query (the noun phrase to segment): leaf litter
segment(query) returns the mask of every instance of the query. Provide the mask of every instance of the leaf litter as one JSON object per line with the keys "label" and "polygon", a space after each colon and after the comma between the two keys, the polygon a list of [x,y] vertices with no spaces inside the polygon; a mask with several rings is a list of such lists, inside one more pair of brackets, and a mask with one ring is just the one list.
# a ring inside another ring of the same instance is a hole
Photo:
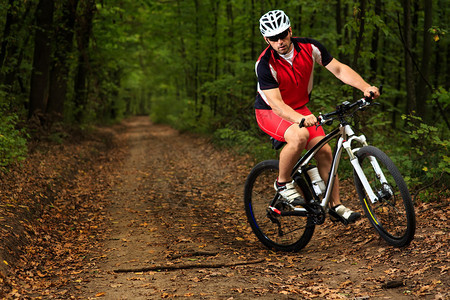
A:
{"label": "leaf litter", "polygon": [[[255,297],[266,299],[318,298],[337,299],[416,298],[444,299],[449,297],[449,199],[439,199],[439,203],[423,203],[416,205],[418,225],[416,236],[410,246],[400,249],[390,247],[381,240],[365,218],[350,227],[327,222],[317,228],[309,245],[299,253],[278,253],[267,249],[255,238],[246,222],[242,201],[243,183],[252,165],[251,159],[213,146],[207,139],[189,134],[181,134],[166,126],[151,124],[147,118],[138,117],[109,128],[100,128],[92,135],[59,145],[50,144],[37,147],[27,161],[2,177],[0,182],[2,239],[0,257],[3,262],[0,275],[2,297],[14,299],[92,299],[101,298],[140,299],[165,298],[244,299]],[[360,208],[351,182],[343,181],[341,194],[344,202],[354,209]],[[143,269],[157,265],[171,268],[123,273],[113,273],[117,269]],[[237,262],[251,262],[258,260],[255,264],[232,265]],[[198,264],[198,268],[181,268]]]}

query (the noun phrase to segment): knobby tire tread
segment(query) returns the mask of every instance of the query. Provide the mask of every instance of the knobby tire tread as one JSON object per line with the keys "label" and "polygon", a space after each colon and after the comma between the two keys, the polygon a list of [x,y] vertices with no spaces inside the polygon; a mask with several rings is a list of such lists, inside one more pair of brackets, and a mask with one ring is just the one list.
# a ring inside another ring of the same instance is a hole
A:
{"label": "knobby tire tread", "polygon": [[[274,241],[261,230],[261,226],[258,223],[257,218],[253,209],[254,205],[252,197],[253,191],[255,188],[255,183],[259,177],[266,171],[273,170],[277,175],[279,167],[279,160],[268,160],[259,163],[254,167],[248,176],[245,183],[244,196],[244,200],[247,219],[254,233],[257,237],[266,247],[280,251],[291,252],[298,252],[308,244],[313,235],[315,227],[310,217],[306,219],[307,224],[304,228],[303,232],[299,239],[289,244],[281,244]],[[276,193],[273,187],[273,181],[271,187],[273,192],[272,199]],[[267,208],[269,203],[271,199],[267,199]],[[307,218],[298,216],[297,218]],[[272,179],[275,180],[276,176]]]}
{"label": "knobby tire tread", "polygon": [[[409,245],[414,237],[416,226],[414,207],[406,184],[398,169],[389,157],[384,152],[377,148],[372,146],[363,146],[356,154],[361,165],[365,164],[370,164],[367,157],[372,156],[376,158],[380,167],[387,169],[395,182],[397,188],[400,193],[404,210],[404,214],[406,218],[406,229],[401,237],[394,236],[383,227],[382,224],[378,224],[376,216],[377,214],[365,202],[366,194],[363,185],[355,171],[354,174],[355,186],[365,213],[371,224],[384,240],[389,244],[395,247],[403,247]],[[364,174],[367,176],[371,174]]]}

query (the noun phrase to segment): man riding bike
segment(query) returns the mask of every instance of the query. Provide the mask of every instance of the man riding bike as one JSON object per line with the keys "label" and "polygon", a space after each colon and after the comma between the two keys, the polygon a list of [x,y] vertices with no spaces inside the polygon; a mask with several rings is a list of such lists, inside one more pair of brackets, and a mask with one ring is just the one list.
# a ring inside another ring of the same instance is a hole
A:
{"label": "man riding bike", "polygon": [[[305,105],[309,102],[313,83],[313,74],[314,62],[322,65],[343,82],[360,90],[368,97],[372,92],[375,98],[379,96],[378,88],[367,83],[361,76],[348,66],[333,58],[323,45],[314,39],[306,38],[294,38],[289,18],[282,10],[272,10],[260,17],[260,30],[264,39],[269,46],[261,53],[255,67],[258,83],[257,88],[258,92],[255,103],[255,113],[259,127],[265,132],[277,140],[287,143],[280,152],[278,177],[275,181],[274,187],[286,201],[294,205],[304,204],[304,200],[294,187],[291,176],[292,169],[304,149],[310,149],[326,135],[321,127],[316,128],[317,120]],[[362,215],[347,208],[341,204],[339,193],[339,181],[336,180],[331,197],[330,208],[349,222],[354,222]],[[324,182],[328,181],[328,174],[332,161],[331,147],[327,144],[315,156],[320,174]],[[302,121],[304,127],[298,127]]]}

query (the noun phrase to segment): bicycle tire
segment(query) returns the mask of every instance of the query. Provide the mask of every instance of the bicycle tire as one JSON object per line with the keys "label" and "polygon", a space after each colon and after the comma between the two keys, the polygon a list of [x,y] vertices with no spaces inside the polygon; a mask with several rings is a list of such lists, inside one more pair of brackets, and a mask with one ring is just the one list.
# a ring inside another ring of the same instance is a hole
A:
{"label": "bicycle tire", "polygon": [[[361,181],[354,170],[354,174],[355,186],[367,218],[378,233],[387,243],[395,247],[403,247],[409,245],[414,237],[416,226],[414,207],[406,184],[398,169],[392,161],[384,152],[377,148],[372,146],[363,146],[356,154],[362,169],[373,191],[377,197],[377,201],[373,204],[370,200]],[[377,161],[386,178],[387,183],[381,183],[379,178],[375,175],[375,170],[368,158],[373,156]]]}
{"label": "bicycle tire", "polygon": [[278,174],[279,164],[278,160],[267,160],[256,165],[249,174],[245,183],[244,198],[246,215],[249,223],[254,233],[257,237],[266,247],[280,251],[293,252],[299,251],[306,246],[312,237],[314,232],[315,226],[310,216],[273,216],[270,211],[269,206],[270,202],[278,195],[273,186],[275,180]]}

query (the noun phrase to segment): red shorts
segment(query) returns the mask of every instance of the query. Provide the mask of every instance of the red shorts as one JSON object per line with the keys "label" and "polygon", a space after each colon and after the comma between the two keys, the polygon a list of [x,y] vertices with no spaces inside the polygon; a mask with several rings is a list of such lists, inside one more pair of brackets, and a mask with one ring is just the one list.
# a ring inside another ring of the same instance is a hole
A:
{"label": "red shorts", "polygon": [[[256,109],[255,111],[257,122],[259,126],[263,131],[277,140],[284,142],[286,141],[284,135],[286,131],[293,123],[283,119],[274,113],[273,110]],[[314,138],[320,136],[326,136],[322,127],[311,126],[306,128],[309,132],[309,136],[308,143]],[[303,115],[307,115],[311,114],[310,110],[305,106],[301,107],[295,111]]]}

